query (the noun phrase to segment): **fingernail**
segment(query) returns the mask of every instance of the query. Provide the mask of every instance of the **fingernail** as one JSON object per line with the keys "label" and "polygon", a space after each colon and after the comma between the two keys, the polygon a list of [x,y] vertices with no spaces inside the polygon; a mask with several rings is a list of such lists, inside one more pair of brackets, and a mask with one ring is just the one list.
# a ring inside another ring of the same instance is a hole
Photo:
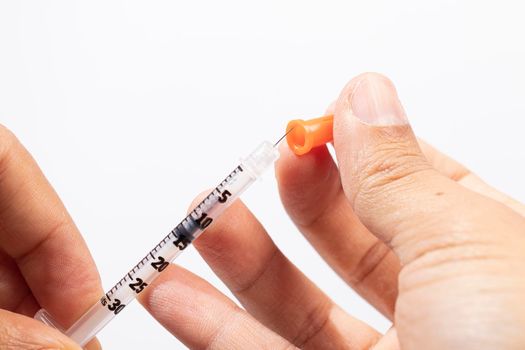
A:
{"label": "fingernail", "polygon": [[409,124],[405,112],[399,100],[394,86],[388,79],[378,74],[367,74],[357,83],[350,96],[350,103],[353,115],[365,123],[370,125],[381,126],[398,125]]}

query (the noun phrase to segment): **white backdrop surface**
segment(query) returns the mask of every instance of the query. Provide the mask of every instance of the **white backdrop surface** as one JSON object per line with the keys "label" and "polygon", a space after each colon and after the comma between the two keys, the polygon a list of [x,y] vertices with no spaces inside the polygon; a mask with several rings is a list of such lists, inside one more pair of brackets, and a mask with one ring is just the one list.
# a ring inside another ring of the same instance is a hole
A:
{"label": "white backdrop surface", "polygon": [[[191,199],[203,189],[212,187],[235,166],[238,160],[264,139],[274,140],[280,136],[288,119],[319,116],[351,77],[365,71],[379,71],[393,78],[416,133],[472,169],[497,188],[525,201],[525,144],[523,133],[525,122],[525,8],[522,1],[270,1],[258,2],[240,1],[0,1],[0,122],[12,129],[32,153],[64,201],[88,243],[100,271],[105,290],[118,280],[182,218]],[[290,222],[280,204],[273,175],[269,173],[243,196],[287,256],[346,310],[384,332],[390,324],[351,290],[331,271]],[[133,303],[98,336],[106,349],[185,348],[150,317],[138,303]],[[208,280],[230,296],[229,292],[193,249],[188,249],[177,262]]]}

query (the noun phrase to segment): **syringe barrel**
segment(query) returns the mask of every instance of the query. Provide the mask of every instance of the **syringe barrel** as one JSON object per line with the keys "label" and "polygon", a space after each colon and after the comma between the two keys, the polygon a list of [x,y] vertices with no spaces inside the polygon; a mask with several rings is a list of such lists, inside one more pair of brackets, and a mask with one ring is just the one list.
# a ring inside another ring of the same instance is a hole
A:
{"label": "syringe barrel", "polygon": [[[247,157],[241,161],[240,165],[233,171],[203,200],[196,206],[184,220],[180,223],[131,270],[68,329],[64,333],[83,347],[130,302],[152,282],[164,269],[168,263],[172,261],[217,218],[270,166],[279,158],[279,151],[270,143],[265,141]],[[34,316],[45,323],[60,329],[60,327],[46,311],[42,309]]]}

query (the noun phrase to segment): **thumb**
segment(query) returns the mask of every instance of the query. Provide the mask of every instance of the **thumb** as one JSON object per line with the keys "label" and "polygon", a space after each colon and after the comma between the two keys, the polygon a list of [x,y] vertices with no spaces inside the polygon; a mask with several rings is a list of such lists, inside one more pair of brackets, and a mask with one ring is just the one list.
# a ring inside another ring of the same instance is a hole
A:
{"label": "thumb", "polygon": [[0,349],[19,349],[23,350],[36,349],[63,350],[82,350],[79,346],[70,339],[57,330],[47,326],[40,322],[31,318],[5,310],[0,310]]}
{"label": "thumb", "polygon": [[432,168],[423,155],[392,83],[386,77],[373,73],[367,73],[355,78],[345,87],[336,104],[334,119],[334,146],[340,169],[343,188],[356,214],[369,230],[392,247],[403,264],[443,243],[443,233],[450,233],[449,227],[454,218],[465,220],[466,211],[472,212],[473,203],[478,203],[482,197],[464,189]]}

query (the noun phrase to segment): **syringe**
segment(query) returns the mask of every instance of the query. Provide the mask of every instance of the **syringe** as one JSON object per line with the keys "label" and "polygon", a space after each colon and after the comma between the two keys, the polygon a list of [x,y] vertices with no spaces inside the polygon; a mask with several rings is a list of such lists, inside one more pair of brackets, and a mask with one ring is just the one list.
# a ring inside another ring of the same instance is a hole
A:
{"label": "syringe", "polygon": [[73,324],[69,329],[65,330],[60,327],[46,310],[42,309],[35,314],[35,318],[60,330],[83,347],[107,324],[147,287],[168,265],[172,261],[215,220],[219,217],[226,208],[258,178],[262,175],[264,171],[278,159],[279,153],[275,146],[282,140],[282,138],[274,144],[265,141],[246,158],[202,201],[159,243],[96,303]]}

